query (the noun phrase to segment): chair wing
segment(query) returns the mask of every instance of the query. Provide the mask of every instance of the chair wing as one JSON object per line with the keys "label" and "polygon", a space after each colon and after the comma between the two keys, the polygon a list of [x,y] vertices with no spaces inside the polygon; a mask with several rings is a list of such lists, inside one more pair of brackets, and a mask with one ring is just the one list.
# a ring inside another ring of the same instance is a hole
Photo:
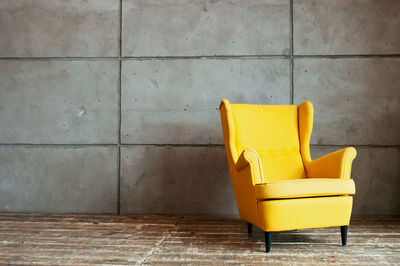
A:
{"label": "chair wing", "polygon": [[352,163],[357,154],[355,149],[351,147],[340,150],[329,154],[315,160],[311,160],[309,145],[310,145],[310,140],[313,124],[313,105],[309,102],[304,102],[299,105],[299,130],[301,151],[302,157],[306,172],[308,178],[341,178],[350,179]]}

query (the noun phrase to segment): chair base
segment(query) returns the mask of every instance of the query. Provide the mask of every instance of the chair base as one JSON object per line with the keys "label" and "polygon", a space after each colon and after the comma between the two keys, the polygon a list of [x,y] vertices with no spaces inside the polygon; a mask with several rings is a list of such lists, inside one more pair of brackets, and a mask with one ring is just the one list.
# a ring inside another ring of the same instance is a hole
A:
{"label": "chair base", "polygon": [[[264,232],[265,237],[265,241],[266,253],[270,253],[271,249],[272,232]],[[345,226],[341,226],[340,225],[342,246],[345,246],[347,243],[347,235],[348,227],[347,225]],[[252,232],[252,224],[247,222],[248,234],[251,234]]]}
{"label": "chair base", "polygon": [[347,243],[347,236],[348,226],[343,226],[339,227],[341,228],[341,236],[342,244],[344,247]]}
{"label": "chair base", "polygon": [[249,234],[253,233],[252,232],[252,227],[253,225],[251,223],[247,222],[248,235]]}
{"label": "chair base", "polygon": [[265,241],[266,249],[266,253],[269,253],[271,249],[271,244],[272,232],[265,232]]}

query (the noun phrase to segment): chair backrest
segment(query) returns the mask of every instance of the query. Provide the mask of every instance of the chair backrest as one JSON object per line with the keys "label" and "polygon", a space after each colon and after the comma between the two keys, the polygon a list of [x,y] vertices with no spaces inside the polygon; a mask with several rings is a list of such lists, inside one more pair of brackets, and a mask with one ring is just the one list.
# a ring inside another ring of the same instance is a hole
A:
{"label": "chair backrest", "polygon": [[[305,112],[295,105],[260,105],[238,104],[231,104],[226,100],[221,101],[221,116],[228,159],[233,166],[244,149],[249,148],[254,149],[259,154],[263,170],[263,180],[256,180],[256,183],[274,180],[279,180],[305,178],[306,174],[303,159],[309,159],[309,139],[311,134],[312,122],[307,124],[306,128],[299,128],[299,121],[309,121],[309,117],[303,119],[299,116],[309,116],[311,112]],[[306,103],[308,108],[312,107],[311,103]],[[302,148],[305,154],[302,159]],[[302,131],[302,137],[298,134]],[[307,131],[308,135],[303,132]]]}

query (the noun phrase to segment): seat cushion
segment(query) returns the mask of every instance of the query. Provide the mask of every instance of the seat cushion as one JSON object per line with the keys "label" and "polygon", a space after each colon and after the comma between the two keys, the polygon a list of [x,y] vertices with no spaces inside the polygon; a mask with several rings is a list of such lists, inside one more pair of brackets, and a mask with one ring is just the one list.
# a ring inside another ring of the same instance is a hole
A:
{"label": "seat cushion", "polygon": [[355,182],[351,179],[329,178],[303,178],[301,179],[294,179],[275,181],[271,181],[260,184],[256,184],[255,189],[255,195],[257,200],[285,198],[317,197],[321,196],[342,195],[355,194]]}

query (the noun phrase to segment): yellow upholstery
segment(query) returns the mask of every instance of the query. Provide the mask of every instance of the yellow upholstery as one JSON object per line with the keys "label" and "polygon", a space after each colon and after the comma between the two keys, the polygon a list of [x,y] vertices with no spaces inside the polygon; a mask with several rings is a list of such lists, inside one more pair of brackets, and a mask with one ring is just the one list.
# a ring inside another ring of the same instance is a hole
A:
{"label": "yellow upholstery", "polygon": [[231,104],[226,100],[221,100],[220,111],[227,158],[237,205],[240,217],[244,220],[259,227],[265,231],[276,231],[306,228],[345,225],[349,223],[352,206],[352,199],[349,195],[355,193],[354,181],[350,179],[351,165],[356,153],[355,148],[347,148],[314,160],[310,158],[309,144],[313,123],[313,105],[309,102],[305,102],[298,106],[291,105],[272,106],[268,105]]}
{"label": "yellow upholstery", "polygon": [[261,224],[261,228],[265,231],[279,231],[312,228],[322,227],[341,226],[348,225],[350,220],[352,205],[352,197],[348,196],[344,196],[342,197],[322,197],[310,198],[290,199],[262,201],[258,202],[258,207]]}
{"label": "yellow upholstery", "polygon": [[337,151],[305,164],[307,169],[308,177],[312,178],[333,177],[341,178],[346,179],[350,179],[350,177],[352,162],[356,156],[356,150],[353,148],[346,148],[341,150]]}
{"label": "yellow upholstery", "polygon": [[[237,104],[231,106],[234,123],[235,145],[237,154],[240,155],[246,148],[250,148],[256,151],[259,155],[261,162],[264,167],[263,174],[265,181],[270,180],[276,180],[302,178],[306,176],[304,167],[301,156],[299,152],[300,146],[299,142],[297,106],[281,106],[255,105]],[[281,167],[288,164],[292,167]]]}
{"label": "yellow upholstery", "polygon": [[257,184],[255,186],[255,197],[259,200],[270,199],[291,198],[312,197],[327,196],[338,195],[355,194],[355,185],[353,179],[324,178],[314,178],[312,179],[304,178],[302,179],[296,179],[273,181]]}

